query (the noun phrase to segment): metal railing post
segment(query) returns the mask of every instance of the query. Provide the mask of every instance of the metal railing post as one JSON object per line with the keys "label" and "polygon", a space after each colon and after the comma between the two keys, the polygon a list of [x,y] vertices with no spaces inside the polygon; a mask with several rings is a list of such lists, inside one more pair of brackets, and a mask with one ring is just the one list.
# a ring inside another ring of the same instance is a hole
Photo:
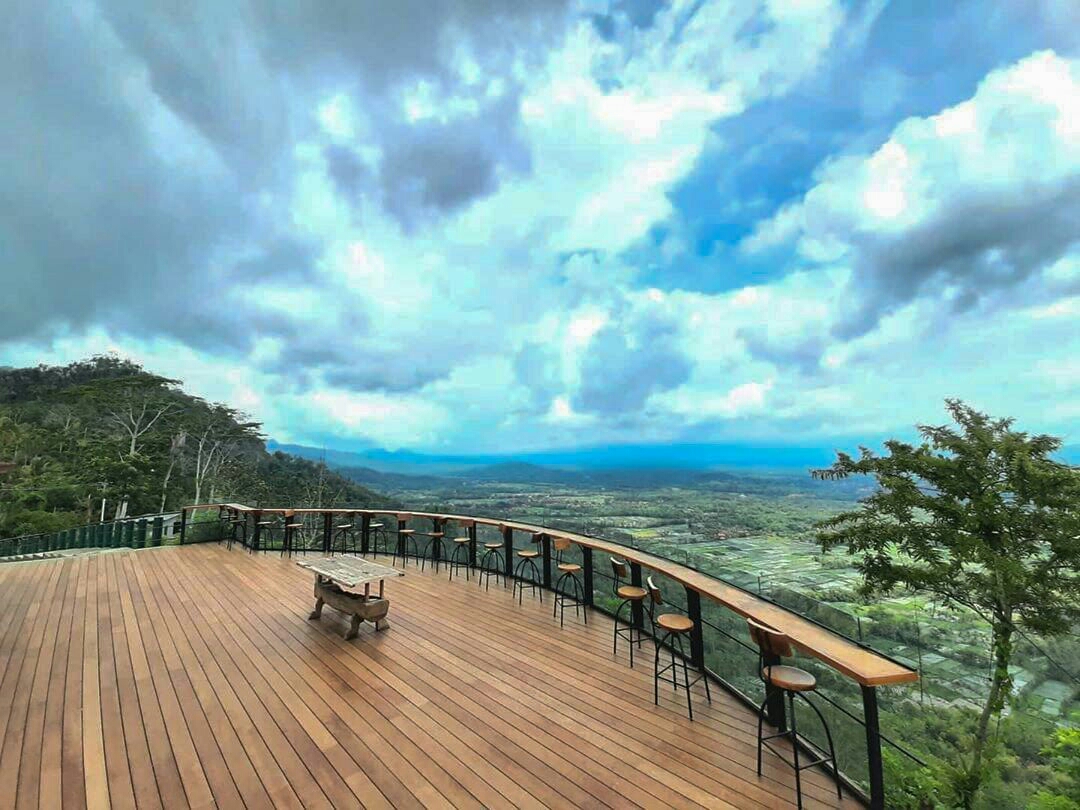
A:
{"label": "metal railing post", "polygon": [[[442,560],[443,542],[446,538],[441,538],[431,537],[431,554],[433,563],[437,563]],[[432,518],[433,530],[433,534],[443,532],[445,528],[445,521],[441,518]]]}
{"label": "metal railing post", "polygon": [[691,661],[695,667],[704,670],[704,658],[703,627],[700,594],[688,586],[684,586],[685,590],[688,616],[694,624],[690,637]]}
{"label": "metal railing post", "polygon": [[185,543],[187,523],[187,508],[182,507],[180,515],[180,535],[179,542],[182,546]]}
{"label": "metal railing post", "polygon": [[253,514],[253,519],[254,523],[253,527],[251,545],[252,551],[260,551],[261,533],[261,510],[255,510]]}
{"label": "metal railing post", "polygon": [[511,527],[503,525],[501,528],[504,547],[504,571],[506,579],[509,580],[513,573],[513,531]]}
{"label": "metal railing post", "polygon": [[151,534],[151,546],[157,546],[161,545],[163,533],[163,517],[158,516],[153,519]]}
{"label": "metal railing post", "polygon": [[[639,600],[635,600],[631,606],[632,622],[633,627],[639,631],[643,631],[644,625],[644,610],[643,601]],[[631,580],[631,584],[637,587],[643,587],[642,569],[638,563],[630,562]]]}
{"label": "metal railing post", "polygon": [[544,588],[550,590],[552,587],[552,574],[551,565],[552,561],[551,548],[551,542],[550,537],[546,534],[542,534],[541,539],[543,566],[542,570],[543,584]]}
{"label": "metal railing post", "polygon": [[323,512],[323,530],[322,549],[324,553],[330,553],[332,545],[332,531],[333,515],[329,512]]}
{"label": "metal railing post", "polygon": [[476,568],[477,564],[477,526],[474,521],[467,527],[467,534],[469,538],[469,564],[471,568]]}
{"label": "metal railing post", "polygon": [[370,531],[371,515],[366,513],[361,516],[361,554],[368,555],[370,548]]}
{"label": "metal railing post", "polygon": [[583,587],[586,604],[591,607],[594,602],[593,561],[593,548],[581,546],[583,561]]}
{"label": "metal railing post", "polygon": [[870,810],[883,810],[885,806],[883,770],[881,751],[881,742],[876,691],[876,687],[863,685],[861,687],[863,701],[868,763],[868,771],[870,786]]}

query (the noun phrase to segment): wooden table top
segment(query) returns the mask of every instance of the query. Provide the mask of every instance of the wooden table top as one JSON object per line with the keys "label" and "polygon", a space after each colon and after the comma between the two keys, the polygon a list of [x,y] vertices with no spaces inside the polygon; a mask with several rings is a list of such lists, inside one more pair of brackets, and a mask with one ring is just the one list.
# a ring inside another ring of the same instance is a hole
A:
{"label": "wooden table top", "polygon": [[331,557],[297,561],[298,565],[343,587],[352,588],[363,584],[388,578],[404,576],[404,572],[394,568],[353,555],[339,555]]}

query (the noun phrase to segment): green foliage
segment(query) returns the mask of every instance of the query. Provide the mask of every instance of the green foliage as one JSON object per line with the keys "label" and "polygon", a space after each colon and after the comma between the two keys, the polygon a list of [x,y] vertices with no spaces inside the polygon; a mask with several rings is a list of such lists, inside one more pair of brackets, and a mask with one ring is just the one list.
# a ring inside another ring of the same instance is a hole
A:
{"label": "green foliage", "polygon": [[105,518],[154,513],[195,501],[226,500],[278,506],[383,505],[386,500],[314,462],[266,452],[258,425],[226,406],[210,403],[182,392],[177,381],[147,373],[134,363],[105,355],[66,366],[0,370],[0,461],[14,463],[16,468],[0,476],[0,537],[61,530],[100,519],[102,499],[106,505]]}
{"label": "green foliage", "polygon": [[841,547],[857,559],[865,594],[882,594],[901,588],[931,593],[945,601],[968,607],[991,623],[992,683],[970,746],[970,754],[956,762],[950,781],[962,806],[971,807],[987,774],[986,752],[992,718],[999,716],[1011,692],[1010,666],[1014,649],[1014,634],[1026,630],[1045,636],[1064,633],[1080,618],[1080,470],[1049,457],[1062,446],[1058,438],[1013,431],[1011,419],[994,420],[953,399],[946,404],[956,426],[920,426],[923,443],[917,446],[895,440],[887,442],[888,455],[880,456],[863,447],[858,459],[842,453],[831,468],[814,472],[820,478],[844,478],[857,474],[874,476],[879,487],[854,510],[845,511],[819,524],[818,539],[824,551]]}
{"label": "green foliage", "polygon": [[940,800],[942,788],[934,772],[918,765],[901,754],[887,748],[882,751],[883,767],[887,792],[888,806],[897,810],[932,810],[943,807]]}

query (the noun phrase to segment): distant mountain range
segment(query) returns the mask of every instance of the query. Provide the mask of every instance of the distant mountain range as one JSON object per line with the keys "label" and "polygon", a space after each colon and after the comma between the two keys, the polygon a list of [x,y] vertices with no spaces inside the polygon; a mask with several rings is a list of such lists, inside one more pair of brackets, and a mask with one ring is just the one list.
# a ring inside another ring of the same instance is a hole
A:
{"label": "distant mountain range", "polygon": [[[274,445],[276,449],[313,460],[323,460],[336,471],[360,484],[386,492],[447,487],[457,481],[615,488],[657,488],[673,486],[707,486],[747,493],[814,492],[840,497],[848,496],[866,486],[865,481],[821,482],[810,479],[809,466],[826,466],[832,454],[801,451],[768,454],[773,466],[727,464],[726,470],[704,464],[722,458],[748,460],[748,456],[714,450],[707,452],[705,446],[679,446],[675,448],[646,448],[638,454],[625,447],[616,452],[596,450],[529,454],[513,459],[496,456],[436,456],[405,452],[391,453],[384,451],[360,453],[295,445]],[[537,457],[562,463],[539,464],[531,460]],[[788,466],[780,466],[776,461],[788,461]]]}
{"label": "distant mountain range", "polygon": [[[828,466],[835,457],[835,451],[823,448],[773,447],[707,444],[655,445],[630,445],[504,455],[442,455],[375,449],[359,452],[272,442],[267,447],[308,459],[322,460],[343,475],[360,484],[385,492],[446,487],[456,481],[622,488],[657,488],[671,486],[707,486],[747,493],[810,492],[828,497],[850,497],[866,489],[870,482],[855,479],[842,482],[812,481],[808,470]],[[1070,463],[1080,463],[1080,446],[1065,447],[1060,456]]]}
{"label": "distant mountain range", "polygon": [[270,441],[269,447],[310,459],[325,460],[329,465],[339,467],[365,467],[382,472],[405,474],[447,474],[469,470],[475,475],[477,468],[519,464],[574,470],[621,470],[634,469],[709,470],[728,468],[801,472],[811,468],[828,466],[836,456],[831,448],[817,448],[720,444],[620,445],[499,455],[444,455],[374,449],[356,452],[277,443]]}

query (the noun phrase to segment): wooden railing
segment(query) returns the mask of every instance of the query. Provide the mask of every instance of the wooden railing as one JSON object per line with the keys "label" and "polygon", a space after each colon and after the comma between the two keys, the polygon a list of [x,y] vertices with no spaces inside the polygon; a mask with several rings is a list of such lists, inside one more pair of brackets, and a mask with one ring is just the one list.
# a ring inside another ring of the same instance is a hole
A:
{"label": "wooden railing", "polygon": [[[632,584],[642,584],[645,571],[660,575],[685,587],[687,611],[695,626],[690,655],[691,663],[705,671],[702,635],[707,624],[702,615],[702,601],[711,602],[744,617],[772,627],[786,634],[800,653],[813,658],[857,684],[861,690],[863,719],[855,718],[865,729],[868,794],[838,771],[836,775],[862,796],[873,809],[886,806],[881,752],[882,738],[878,716],[877,687],[915,682],[919,678],[916,671],[766,599],[700,571],[635,548],[588,535],[520,522],[478,516],[423,512],[400,512],[368,509],[254,508],[239,504],[208,504],[185,507],[181,510],[180,543],[184,543],[192,526],[188,516],[199,510],[216,510],[220,518],[235,516],[245,518],[244,544],[253,550],[263,550],[260,524],[272,515],[316,518],[317,542],[310,548],[331,552],[336,518],[345,515],[359,522],[360,553],[369,552],[373,518],[386,517],[389,537],[396,538],[400,514],[410,519],[430,520],[435,530],[440,530],[449,522],[465,522],[470,527],[470,564],[476,566],[476,526],[494,527],[501,535],[504,545],[503,564],[506,577],[513,577],[515,532],[541,538],[544,587],[551,588],[551,540],[564,537],[581,550],[585,599],[594,606],[594,577],[602,575],[594,565],[595,553],[619,557],[630,563]],[[767,695],[767,711],[771,723],[785,728],[783,699],[778,695]],[[746,696],[716,675],[719,683],[746,700]],[[640,612],[632,619],[638,626],[644,622]]]}

